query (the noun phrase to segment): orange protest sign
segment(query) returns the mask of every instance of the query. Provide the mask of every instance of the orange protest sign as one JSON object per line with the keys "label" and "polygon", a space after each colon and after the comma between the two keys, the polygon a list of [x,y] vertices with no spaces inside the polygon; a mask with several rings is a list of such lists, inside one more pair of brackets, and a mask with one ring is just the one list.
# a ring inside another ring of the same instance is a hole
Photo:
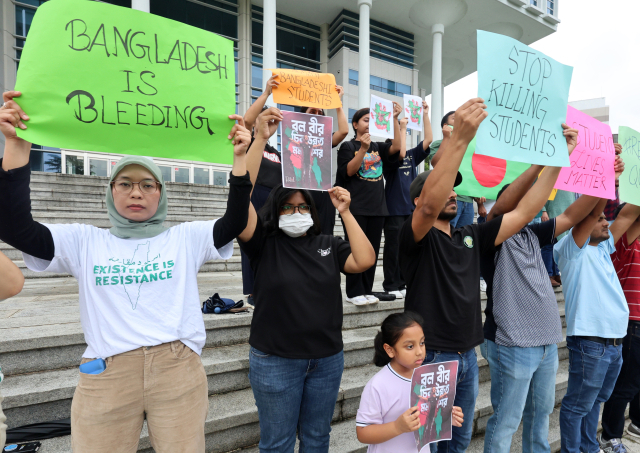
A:
{"label": "orange protest sign", "polygon": [[342,107],[340,98],[335,88],[336,84],[335,77],[333,74],[286,69],[269,69],[274,74],[278,75],[279,86],[273,88],[273,98],[276,103],[291,105],[332,109]]}

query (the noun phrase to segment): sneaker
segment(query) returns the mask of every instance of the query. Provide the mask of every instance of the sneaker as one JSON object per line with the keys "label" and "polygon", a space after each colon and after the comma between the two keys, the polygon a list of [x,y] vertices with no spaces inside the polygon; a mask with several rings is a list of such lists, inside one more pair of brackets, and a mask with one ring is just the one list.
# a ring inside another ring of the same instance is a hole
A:
{"label": "sneaker", "polygon": [[404,296],[401,291],[390,291],[389,293],[390,295],[394,295],[396,299],[403,299],[404,297]]}
{"label": "sneaker", "polygon": [[376,297],[372,295],[367,295],[363,296],[366,298],[368,304],[375,304],[379,302],[379,299]]}
{"label": "sneaker", "polygon": [[406,289],[402,289],[399,291],[402,295],[402,298],[406,298]]}
{"label": "sneaker", "polygon": [[480,287],[481,291],[482,291],[486,292],[487,286],[486,281],[483,279],[481,279],[480,282]]}
{"label": "sneaker", "polygon": [[396,296],[391,292],[373,292],[372,295],[367,295],[364,297],[372,297],[377,299],[377,301],[392,301],[396,299]]}
{"label": "sneaker", "polygon": [[248,295],[246,300],[246,304],[252,308],[255,308],[254,298],[252,295]]}
{"label": "sneaker", "polygon": [[626,430],[628,434],[634,437],[640,437],[640,427],[639,427],[632,423],[630,423],[627,428]]}
{"label": "sneaker", "polygon": [[628,452],[626,448],[620,439],[615,439],[605,440],[602,438],[602,434],[599,434],[597,438],[599,444],[601,449],[605,453],[626,453]]}
{"label": "sneaker", "polygon": [[346,297],[346,301],[351,303],[357,306],[361,306],[366,305],[369,303],[368,299],[364,296],[357,296],[352,298]]}
{"label": "sneaker", "polygon": [[553,277],[549,277],[550,279],[551,286],[554,288],[560,287],[562,285],[556,281]]}

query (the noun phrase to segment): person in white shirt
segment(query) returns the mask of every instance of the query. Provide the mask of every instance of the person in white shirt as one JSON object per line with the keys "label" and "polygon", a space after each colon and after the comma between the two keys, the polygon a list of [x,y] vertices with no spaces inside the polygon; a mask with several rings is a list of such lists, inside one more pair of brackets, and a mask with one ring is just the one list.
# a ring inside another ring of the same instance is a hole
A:
{"label": "person in white shirt", "polygon": [[32,270],[69,273],[78,280],[81,321],[87,346],[81,363],[93,361],[103,370],[97,374],[80,373],[71,409],[72,449],[77,452],[136,452],[145,417],[151,444],[156,452],[205,452],[204,425],[209,406],[207,378],[200,356],[206,337],[196,277],[199,269],[206,261],[231,258],[234,239],[247,227],[251,184],[245,163],[246,150],[251,138],[238,114],[228,117],[239,121],[231,131],[234,156],[227,213],[219,220],[188,222],[168,228],[164,226],[168,205],[166,189],[160,169],[148,158],[133,156],[124,157],[113,167],[110,182],[106,189],[106,205],[112,228],[107,230],[84,224],[41,224],[33,220],[30,210],[29,189],[31,144],[16,136],[16,128],[25,129],[29,118],[16,102],[19,92],[4,92],[4,104],[0,110],[0,130],[6,138],[4,157],[0,162],[0,239],[23,252],[25,264]]}

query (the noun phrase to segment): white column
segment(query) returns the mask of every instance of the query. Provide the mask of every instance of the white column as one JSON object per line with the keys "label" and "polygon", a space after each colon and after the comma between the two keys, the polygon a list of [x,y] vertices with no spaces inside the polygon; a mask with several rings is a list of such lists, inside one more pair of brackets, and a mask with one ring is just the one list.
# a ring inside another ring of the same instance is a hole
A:
{"label": "white column", "polygon": [[146,12],[150,12],[150,0],[132,0],[132,9],[140,10],[141,11]]}
{"label": "white column", "polygon": [[372,0],[358,0],[359,12],[359,56],[358,109],[370,106],[370,10],[372,6]]}
{"label": "white column", "polygon": [[328,40],[329,36],[328,32],[329,28],[329,24],[321,24],[321,32],[320,55],[320,68],[321,72],[326,73],[328,72],[328,64],[329,44]]}
{"label": "white column", "polygon": [[443,114],[442,65],[442,39],[444,32],[444,26],[441,24],[436,24],[432,26],[433,44],[432,75],[432,113],[431,122],[434,136],[434,140],[442,139],[442,134],[440,124]]}
{"label": "white column", "polygon": [[445,85],[446,84],[442,83],[441,96],[441,111],[442,115],[440,116],[444,116],[445,112],[444,103],[444,91]]}
{"label": "white column", "polygon": [[[277,34],[276,27],[276,0],[264,0],[263,7],[263,70],[272,69],[277,67],[277,47],[276,38]],[[263,88],[265,88],[270,75],[269,71],[263,71]],[[277,136],[275,133],[268,141],[273,147],[277,147]],[[273,106],[277,105],[273,101],[272,95],[267,101],[267,105]]]}

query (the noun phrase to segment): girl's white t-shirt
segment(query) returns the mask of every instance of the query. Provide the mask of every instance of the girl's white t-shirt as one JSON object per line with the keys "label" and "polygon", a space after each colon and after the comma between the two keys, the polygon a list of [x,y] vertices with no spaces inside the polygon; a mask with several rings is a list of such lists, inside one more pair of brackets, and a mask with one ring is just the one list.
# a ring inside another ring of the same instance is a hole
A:
{"label": "girl's white t-shirt", "polygon": [[[374,424],[384,424],[395,421],[410,408],[411,380],[403,377],[394,371],[389,363],[370,379],[364,388],[356,418],[356,426],[365,427]],[[383,443],[369,445],[367,453],[418,453],[414,432],[402,434]]]}
{"label": "girl's white t-shirt", "polygon": [[213,243],[214,220],[183,223],[168,229],[156,237],[141,239],[120,239],[106,230],[83,224],[46,224],[54,239],[55,255],[52,261],[43,260],[23,253],[25,263],[29,269],[39,272],[44,271],[72,274],[78,281],[81,322],[88,347],[82,357],[105,358],[145,346],[152,346],[179,340],[200,355],[205,342],[206,334],[197,282],[197,273],[205,262],[216,259],[229,259],[233,252],[233,241],[218,250]]}

